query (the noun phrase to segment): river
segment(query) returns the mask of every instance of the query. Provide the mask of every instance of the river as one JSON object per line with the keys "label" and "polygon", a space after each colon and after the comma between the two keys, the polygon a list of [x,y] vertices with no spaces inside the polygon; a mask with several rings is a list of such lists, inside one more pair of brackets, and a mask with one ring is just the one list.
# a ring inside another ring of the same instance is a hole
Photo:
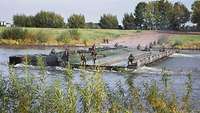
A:
{"label": "river", "polygon": [[[192,104],[194,108],[200,108],[200,52],[195,52],[191,53],[181,53],[175,54],[171,56],[167,59],[161,62],[153,64],[149,66],[142,67],[138,69],[133,73],[135,74],[128,74],[113,72],[104,72],[103,74],[103,78],[105,81],[109,86],[110,87],[115,88],[116,83],[120,82],[125,88],[127,86],[126,81],[128,80],[132,80],[135,84],[136,86],[141,87],[142,87],[144,83],[148,83],[149,84],[153,82],[151,81],[156,81],[160,89],[163,89],[164,87],[161,80],[162,78],[161,73],[163,68],[166,68],[171,75],[169,79],[170,86],[177,96],[177,98],[181,98],[185,93],[185,84],[188,78],[187,76],[189,72],[190,73],[192,74],[192,100],[194,100]],[[8,76],[8,60],[9,56],[15,55],[36,54],[48,54],[49,52],[49,48],[48,50],[26,49],[10,49],[0,48],[0,71],[4,77],[5,78],[9,77]],[[59,67],[55,67],[57,68],[52,68],[51,70],[47,70],[47,78],[49,82],[49,83],[53,83],[56,79],[62,81],[64,77],[63,73]],[[74,70],[74,82],[78,84],[81,82],[80,79],[80,74],[79,70]],[[39,70],[32,68],[30,68],[30,72],[34,74],[34,76],[38,77]],[[20,69],[16,69],[19,76],[23,77],[22,73],[24,72]]]}

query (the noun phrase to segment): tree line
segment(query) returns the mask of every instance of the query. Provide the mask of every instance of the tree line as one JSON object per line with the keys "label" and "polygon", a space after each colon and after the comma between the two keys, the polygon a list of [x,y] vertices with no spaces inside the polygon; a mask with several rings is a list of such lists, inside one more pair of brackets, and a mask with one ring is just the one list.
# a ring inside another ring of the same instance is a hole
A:
{"label": "tree line", "polygon": [[200,1],[195,1],[192,5],[192,12],[190,12],[186,6],[182,3],[181,2],[177,2],[173,4],[167,0],[157,0],[159,1],[143,2],[138,3],[136,7],[134,12],[124,14],[124,16],[122,22],[123,26],[119,26],[119,22],[118,21],[117,16],[110,14],[104,14],[104,15],[100,17],[100,19],[99,23],[86,23],[84,15],[78,14],[74,14],[69,17],[67,23],[64,22],[64,18],[60,15],[53,12],[43,11],[41,11],[34,16],[18,15],[14,15],[13,18],[14,25],[20,27],[41,27],[60,28],[64,27],[73,28],[92,28],[113,29],[117,29],[121,28],[126,29],[137,29],[158,30],[180,30],[185,28],[185,24],[190,21],[196,24],[196,29],[200,29]]}

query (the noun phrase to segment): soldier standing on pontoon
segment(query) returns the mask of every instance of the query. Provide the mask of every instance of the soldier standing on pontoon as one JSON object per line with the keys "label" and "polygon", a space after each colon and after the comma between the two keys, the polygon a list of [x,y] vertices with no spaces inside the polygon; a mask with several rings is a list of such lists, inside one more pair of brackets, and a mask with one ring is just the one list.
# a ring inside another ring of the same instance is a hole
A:
{"label": "soldier standing on pontoon", "polygon": [[91,49],[91,55],[93,56],[96,52],[96,45],[94,43]]}
{"label": "soldier standing on pontoon", "polygon": [[85,67],[86,63],[86,58],[84,54],[81,54],[81,65],[84,65]]}
{"label": "soldier standing on pontoon", "polygon": [[138,43],[137,50],[140,50],[141,49],[141,45],[139,44]]}
{"label": "soldier standing on pontoon", "polygon": [[130,56],[128,58],[128,65],[132,65],[135,58],[134,57],[131,53]]}
{"label": "soldier standing on pontoon", "polygon": [[66,48],[64,52],[63,53],[62,57],[61,57],[65,66],[68,64],[69,60],[69,52],[67,48]]}
{"label": "soldier standing on pontoon", "polygon": [[97,55],[96,51],[92,56],[93,60],[93,64],[95,65],[96,63]]}

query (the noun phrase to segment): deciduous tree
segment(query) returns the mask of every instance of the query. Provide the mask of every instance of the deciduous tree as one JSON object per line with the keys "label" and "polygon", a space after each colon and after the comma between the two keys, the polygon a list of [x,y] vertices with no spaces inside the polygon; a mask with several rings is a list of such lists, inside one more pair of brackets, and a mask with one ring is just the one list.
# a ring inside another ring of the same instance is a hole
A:
{"label": "deciduous tree", "polygon": [[101,28],[106,29],[117,29],[118,27],[118,21],[117,16],[116,16],[109,14],[106,15],[105,13],[102,17],[101,15],[100,24]]}
{"label": "deciduous tree", "polygon": [[64,26],[64,18],[61,16],[53,12],[42,11],[38,13],[37,13],[34,18],[36,27],[41,27],[48,28],[46,27],[55,28],[60,28]]}
{"label": "deciduous tree", "polygon": [[85,19],[84,15],[73,14],[73,15],[68,18],[68,26],[71,28],[84,28],[85,26]]}
{"label": "deciduous tree", "polygon": [[181,25],[182,25],[189,21],[190,19],[190,13],[186,6],[183,4],[179,2],[176,2],[173,7],[172,17],[170,22],[171,24],[172,29],[176,30],[180,30]]}
{"label": "deciduous tree", "polygon": [[147,3],[143,2],[141,2],[138,4],[137,5],[135,9],[135,15],[134,13],[135,17],[135,21],[136,27],[140,29],[145,28],[143,27],[144,25],[145,13],[146,11]]}
{"label": "deciduous tree", "polygon": [[195,1],[192,6],[192,12],[193,10],[192,15],[192,22],[197,24],[199,30],[200,28],[200,1]]}
{"label": "deciduous tree", "polygon": [[135,19],[133,14],[132,13],[130,14],[125,14],[122,22],[125,29],[134,29],[135,27]]}

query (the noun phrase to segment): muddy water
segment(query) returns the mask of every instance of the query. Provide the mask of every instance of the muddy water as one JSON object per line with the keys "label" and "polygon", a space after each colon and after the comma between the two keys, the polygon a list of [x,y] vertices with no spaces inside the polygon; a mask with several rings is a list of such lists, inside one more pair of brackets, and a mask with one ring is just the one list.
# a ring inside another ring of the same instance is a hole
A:
{"label": "muddy water", "polygon": [[[148,83],[149,84],[153,82],[155,80],[160,88],[160,89],[164,89],[164,86],[161,80],[162,78],[161,73],[163,68],[169,69],[168,70],[171,75],[169,78],[169,84],[172,89],[176,94],[180,101],[182,99],[181,98],[185,93],[186,92],[185,88],[185,84],[188,78],[186,74],[191,73],[192,75],[192,98],[193,102],[192,103],[193,107],[199,109],[200,107],[200,52],[194,52],[196,53],[184,54],[175,54],[169,58],[159,63],[152,64],[151,66],[141,67],[143,68],[138,69],[133,73],[135,74],[128,74],[112,72],[104,72],[103,74],[103,78],[106,82],[111,88],[115,88],[116,84],[120,82],[123,86],[125,88],[126,88],[128,80],[132,80],[136,86],[140,87],[142,88],[144,83]],[[8,57],[12,55],[39,54],[48,54],[50,50],[37,50],[31,49],[27,50],[23,49],[24,50],[14,49],[6,49],[0,48],[0,70],[4,77],[7,78],[8,76],[8,67],[7,63],[8,61]],[[64,78],[63,70],[58,67],[54,67],[49,70],[47,70],[47,79],[49,84],[53,83],[56,80],[60,80],[61,82],[65,79]],[[74,74],[74,81],[77,85],[81,83],[80,78],[80,71],[75,69]],[[29,69],[31,70],[30,71],[35,77],[39,77],[39,70],[38,70],[33,67]],[[21,69],[17,69],[17,72],[20,77],[23,77],[23,70]]]}

